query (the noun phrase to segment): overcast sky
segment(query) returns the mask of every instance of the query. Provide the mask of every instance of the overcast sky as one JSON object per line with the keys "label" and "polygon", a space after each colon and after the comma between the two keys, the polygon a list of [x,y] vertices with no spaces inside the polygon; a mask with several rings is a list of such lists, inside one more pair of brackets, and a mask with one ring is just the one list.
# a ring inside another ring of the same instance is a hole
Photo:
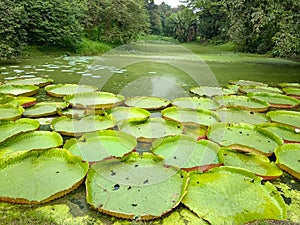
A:
{"label": "overcast sky", "polygon": [[176,7],[181,4],[183,4],[178,1],[180,0],[154,0],[155,4],[159,5],[160,4],[163,2],[168,3],[166,4],[173,6],[171,7]]}

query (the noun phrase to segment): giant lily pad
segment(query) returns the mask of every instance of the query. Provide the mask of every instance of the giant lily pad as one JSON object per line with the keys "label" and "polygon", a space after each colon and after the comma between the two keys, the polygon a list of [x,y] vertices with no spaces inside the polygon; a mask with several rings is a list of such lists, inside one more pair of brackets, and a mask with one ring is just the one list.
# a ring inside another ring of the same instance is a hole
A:
{"label": "giant lily pad", "polygon": [[271,107],[280,108],[294,108],[299,106],[300,101],[292,97],[287,96],[282,94],[268,93],[260,92],[256,92],[258,93],[249,93],[248,96],[265,101],[267,101],[270,105]]}
{"label": "giant lily pad", "polygon": [[185,108],[170,107],[161,111],[163,118],[172,120],[185,124],[190,124],[188,123],[196,124],[200,124],[206,126],[208,126],[215,123],[219,121],[219,117],[217,113],[208,110],[204,110],[198,109],[197,110],[193,109]]}
{"label": "giant lily pad", "polygon": [[286,209],[284,201],[274,186],[270,182],[261,183],[261,178],[245,170],[227,167],[218,167],[220,168],[215,168],[206,173],[192,172],[190,174],[190,181],[188,186],[187,193],[182,202],[192,211],[198,215],[201,218],[207,221],[211,224],[244,224],[256,220],[270,219],[281,220],[286,219]]}
{"label": "giant lily pad", "polygon": [[260,82],[249,80],[232,80],[231,79],[230,84],[234,84],[240,86],[266,86],[264,87],[268,86],[267,84]]}
{"label": "giant lily pad", "polygon": [[52,83],[53,81],[53,79],[50,79],[38,77],[33,77],[35,78],[18,79],[16,79],[10,80],[5,82],[5,84],[18,85],[33,85],[41,87],[43,87]]}
{"label": "giant lily pad", "polygon": [[110,108],[122,104],[124,100],[124,97],[120,95],[116,95],[112,93],[106,92],[94,92],[92,93],[85,93],[70,95],[65,97],[64,99],[72,106],[78,108],[84,108],[101,109]]}
{"label": "giant lily pad", "polygon": [[289,96],[294,97],[298,99],[300,99],[300,87],[298,88],[283,88],[283,91]]}
{"label": "giant lily pad", "polygon": [[115,216],[128,219],[139,219],[144,220],[157,218],[169,212],[179,204],[185,194],[188,177],[186,173],[173,167],[164,167],[162,159],[149,153],[145,153],[141,156],[137,153],[132,153],[121,160],[113,159],[107,160],[93,164],[87,176],[86,184],[87,194],[87,202],[99,211]]}
{"label": "giant lily pad", "polygon": [[230,89],[218,87],[201,86],[199,87],[195,87],[190,89],[190,92],[199,96],[204,96],[211,97],[216,96],[231,95],[236,93],[236,92]]}
{"label": "giant lily pad", "polygon": [[243,93],[254,93],[258,92],[271,93],[278,93],[280,94],[284,92],[280,89],[276,87],[262,86],[241,86],[240,88],[239,86],[239,91]]}
{"label": "giant lily pad", "polygon": [[133,107],[142,108],[148,110],[156,110],[166,108],[169,104],[170,106],[170,101],[167,99],[162,98],[153,96],[136,96],[138,97],[133,97],[126,99],[124,103],[128,106]]}
{"label": "giant lily pad", "polygon": [[44,131],[32,131],[30,132],[22,133],[14,136],[5,142],[1,144],[0,145],[0,157],[5,157],[10,156],[14,154],[38,149],[48,149],[58,147],[62,145],[63,141],[62,137],[57,133],[56,132]]}
{"label": "giant lily pad", "polygon": [[269,106],[270,106],[268,102],[261,100],[252,98],[245,96],[238,96],[234,95],[232,96],[217,96],[214,98],[221,106],[230,107],[234,107],[251,111],[256,112],[263,112],[268,110]]}
{"label": "giant lily pad", "polygon": [[57,112],[60,116],[64,116],[72,118],[76,118],[79,119],[87,116],[91,114],[89,114],[88,115],[86,109],[71,108],[67,108],[63,109],[58,107]]}
{"label": "giant lily pad", "polygon": [[55,131],[58,132],[63,135],[70,136],[80,136],[86,133],[112,128],[114,126],[114,122],[111,116],[103,115],[105,116],[97,115],[92,115],[90,116],[84,117],[80,119],[70,118],[69,118],[65,116],[57,118],[53,120],[52,121],[52,126]]}
{"label": "giant lily pad", "polygon": [[299,179],[300,179],[300,144],[285,144],[275,149],[276,161],[276,163],[280,168],[289,173],[293,176]]}
{"label": "giant lily pad", "polygon": [[169,121],[159,118],[151,118],[146,121],[139,122],[135,122],[125,121],[120,125],[118,126],[120,130],[126,133],[128,133],[132,135],[138,139],[143,142],[149,142],[153,141],[153,139],[161,138],[162,137],[181,134],[183,131],[183,127],[179,124],[178,123],[173,121]]}
{"label": "giant lily pad", "polygon": [[275,122],[288,125],[295,127],[300,128],[300,112],[292,111],[280,110],[276,110],[278,111],[272,111],[267,113],[267,117],[268,115],[274,123]]}
{"label": "giant lily pad", "polygon": [[153,143],[152,146],[152,152],[156,154],[164,157],[164,162],[166,165],[170,165],[187,170],[198,169],[203,171],[215,166],[218,166],[220,163],[218,156],[219,146],[216,144],[207,140],[203,140],[197,141],[193,138],[188,136],[180,135],[169,137],[155,140]]}
{"label": "giant lily pad", "polygon": [[21,118],[22,115],[24,111],[25,111],[23,107],[15,105],[7,104],[2,104],[4,105],[0,105],[0,120],[16,120],[20,118]]}
{"label": "giant lily pad", "polygon": [[128,134],[119,131],[108,130],[104,131],[101,131],[94,133],[85,134],[79,139],[72,138],[65,143],[64,148],[68,149],[72,154],[79,156],[84,160],[89,162],[93,162],[100,161],[104,159],[112,156],[117,157],[121,157],[127,153],[132,151],[136,147],[137,143],[136,138]]}
{"label": "giant lily pad", "polygon": [[219,106],[220,105],[213,100],[208,98],[186,97],[180,97],[182,98],[177,98],[171,101],[172,105],[178,107],[196,109],[213,110],[217,109]]}
{"label": "giant lily pad", "polygon": [[270,160],[265,156],[257,154],[249,153],[244,153],[225,148],[222,148],[221,152],[222,154],[222,160],[225,166],[229,166],[234,167],[245,169],[257,175],[262,177],[267,180],[268,179],[272,179],[280,177],[283,173],[275,164],[274,162],[270,162]]}
{"label": "giant lily pad", "polygon": [[0,161],[0,200],[3,201],[15,203],[30,204],[37,204],[47,202],[66,194],[78,187],[83,181],[88,169],[88,164],[83,162],[80,157],[72,156],[67,150],[59,149],[39,150],[28,152],[9,159]]}
{"label": "giant lily pad", "polygon": [[262,127],[276,134],[281,138],[285,141],[283,142],[289,143],[291,142],[300,143],[300,130],[298,129],[293,128],[293,127],[281,124],[275,123],[264,123],[266,124],[261,124]]}
{"label": "giant lily pad", "polygon": [[234,149],[249,152],[253,152],[261,154],[268,156],[272,155],[276,147],[283,144],[283,140],[276,135],[274,133],[260,127],[248,124],[235,124],[217,123],[210,126],[207,133],[209,140],[213,141],[223,146],[230,147]]}
{"label": "giant lily pad", "polygon": [[23,132],[33,131],[39,128],[40,125],[38,121],[32,119],[28,119],[24,118],[16,121],[15,122],[11,121],[0,120],[0,143],[4,142],[4,141],[13,136]]}
{"label": "giant lily pad", "polygon": [[290,88],[288,87],[293,88],[300,88],[300,83],[282,83],[278,84],[279,87],[286,88]]}
{"label": "giant lily pad", "polygon": [[23,114],[23,116],[28,117],[34,118],[35,117],[42,117],[51,116],[57,114],[57,109],[59,108],[63,108],[67,107],[67,104],[64,102],[40,102],[29,108],[27,108]]}
{"label": "giant lily pad", "polygon": [[16,96],[31,96],[37,94],[39,87],[34,85],[0,85],[0,93],[4,94],[8,94]]}
{"label": "giant lily pad", "polygon": [[98,89],[97,87],[85,85],[71,84],[58,84],[56,85],[49,85],[45,87],[46,92],[50,95],[56,97],[63,97],[69,95],[81,93],[89,93],[97,91]]}
{"label": "giant lily pad", "polygon": [[145,109],[132,107],[116,107],[111,110],[111,114],[116,118],[117,123],[118,123],[125,120],[132,121],[143,121],[147,120],[150,116],[151,113]]}
{"label": "giant lily pad", "polygon": [[269,118],[264,114],[253,112],[247,110],[235,109],[234,108],[230,109],[222,108],[224,109],[217,110],[218,115],[219,114],[221,122],[234,123],[241,123],[258,124],[265,123],[269,121]]}
{"label": "giant lily pad", "polygon": [[2,94],[0,92],[0,104],[8,104],[21,106],[25,108],[25,107],[29,107],[35,104],[36,104],[36,98],[32,97],[28,97],[20,96],[15,97],[10,95]]}

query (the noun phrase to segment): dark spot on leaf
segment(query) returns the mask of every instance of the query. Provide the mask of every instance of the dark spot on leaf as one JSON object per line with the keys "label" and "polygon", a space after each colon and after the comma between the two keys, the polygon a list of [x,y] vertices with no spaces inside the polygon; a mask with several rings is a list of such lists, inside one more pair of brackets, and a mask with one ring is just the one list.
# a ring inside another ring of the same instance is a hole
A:
{"label": "dark spot on leaf", "polygon": [[254,115],[253,114],[255,113],[251,111],[250,114]]}
{"label": "dark spot on leaf", "polygon": [[180,126],[178,124],[177,128],[180,129]]}
{"label": "dark spot on leaf", "polygon": [[225,154],[222,155],[227,156],[226,152]]}
{"label": "dark spot on leaf", "polygon": [[300,160],[297,161],[300,163]]}
{"label": "dark spot on leaf", "polygon": [[149,183],[149,180],[147,179],[142,183],[145,184]]}
{"label": "dark spot on leaf", "polygon": [[199,184],[199,181],[198,181],[195,183]]}
{"label": "dark spot on leaf", "polygon": [[137,207],[138,205],[139,204],[135,204],[133,202],[132,206],[134,207]]}
{"label": "dark spot on leaf", "polygon": [[250,136],[250,134],[247,134],[247,136]]}
{"label": "dark spot on leaf", "polygon": [[115,176],[116,174],[116,172],[112,170],[111,172],[111,176]]}
{"label": "dark spot on leaf", "polygon": [[136,163],[135,167],[137,168],[138,166]]}
{"label": "dark spot on leaf", "polygon": [[118,184],[114,185],[114,191],[119,190],[120,186],[121,185]]}
{"label": "dark spot on leaf", "polygon": [[177,158],[175,155],[174,157],[175,161]]}
{"label": "dark spot on leaf", "polygon": [[130,186],[126,189],[129,190],[133,187]]}
{"label": "dark spot on leaf", "polygon": [[243,134],[243,132],[241,131],[238,133]]}
{"label": "dark spot on leaf", "polygon": [[180,178],[184,178],[184,177],[181,173]]}
{"label": "dark spot on leaf", "polygon": [[56,171],[56,174],[60,173],[58,172],[60,171]]}

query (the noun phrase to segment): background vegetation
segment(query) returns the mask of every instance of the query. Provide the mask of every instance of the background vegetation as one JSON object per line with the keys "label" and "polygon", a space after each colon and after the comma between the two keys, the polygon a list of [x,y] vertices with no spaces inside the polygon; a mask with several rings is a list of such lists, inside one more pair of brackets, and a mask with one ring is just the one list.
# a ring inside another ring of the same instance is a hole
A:
{"label": "background vegetation", "polygon": [[0,5],[0,61],[19,58],[26,46],[40,46],[57,47],[81,54],[100,54],[114,46],[124,44],[136,40],[146,34],[172,37],[181,42],[188,42],[195,41],[199,43],[211,43],[218,44],[230,41],[234,43],[237,51],[263,54],[268,53],[274,56],[287,57],[298,57],[300,50],[300,1],[294,0],[181,0],[185,4],[175,9],[164,3],[157,5],[152,0],[15,0],[1,0]]}

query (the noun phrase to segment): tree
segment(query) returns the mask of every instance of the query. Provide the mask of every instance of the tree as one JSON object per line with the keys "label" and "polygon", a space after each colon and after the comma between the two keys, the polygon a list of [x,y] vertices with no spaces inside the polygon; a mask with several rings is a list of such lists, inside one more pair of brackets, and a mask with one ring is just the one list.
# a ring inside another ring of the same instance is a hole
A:
{"label": "tree", "polygon": [[16,4],[13,0],[1,0],[0,5],[0,15],[1,13],[0,22],[0,61],[14,59],[21,55],[23,48],[26,43],[26,32],[23,28],[22,24],[26,21],[26,17],[24,15],[24,10],[20,4]]}

